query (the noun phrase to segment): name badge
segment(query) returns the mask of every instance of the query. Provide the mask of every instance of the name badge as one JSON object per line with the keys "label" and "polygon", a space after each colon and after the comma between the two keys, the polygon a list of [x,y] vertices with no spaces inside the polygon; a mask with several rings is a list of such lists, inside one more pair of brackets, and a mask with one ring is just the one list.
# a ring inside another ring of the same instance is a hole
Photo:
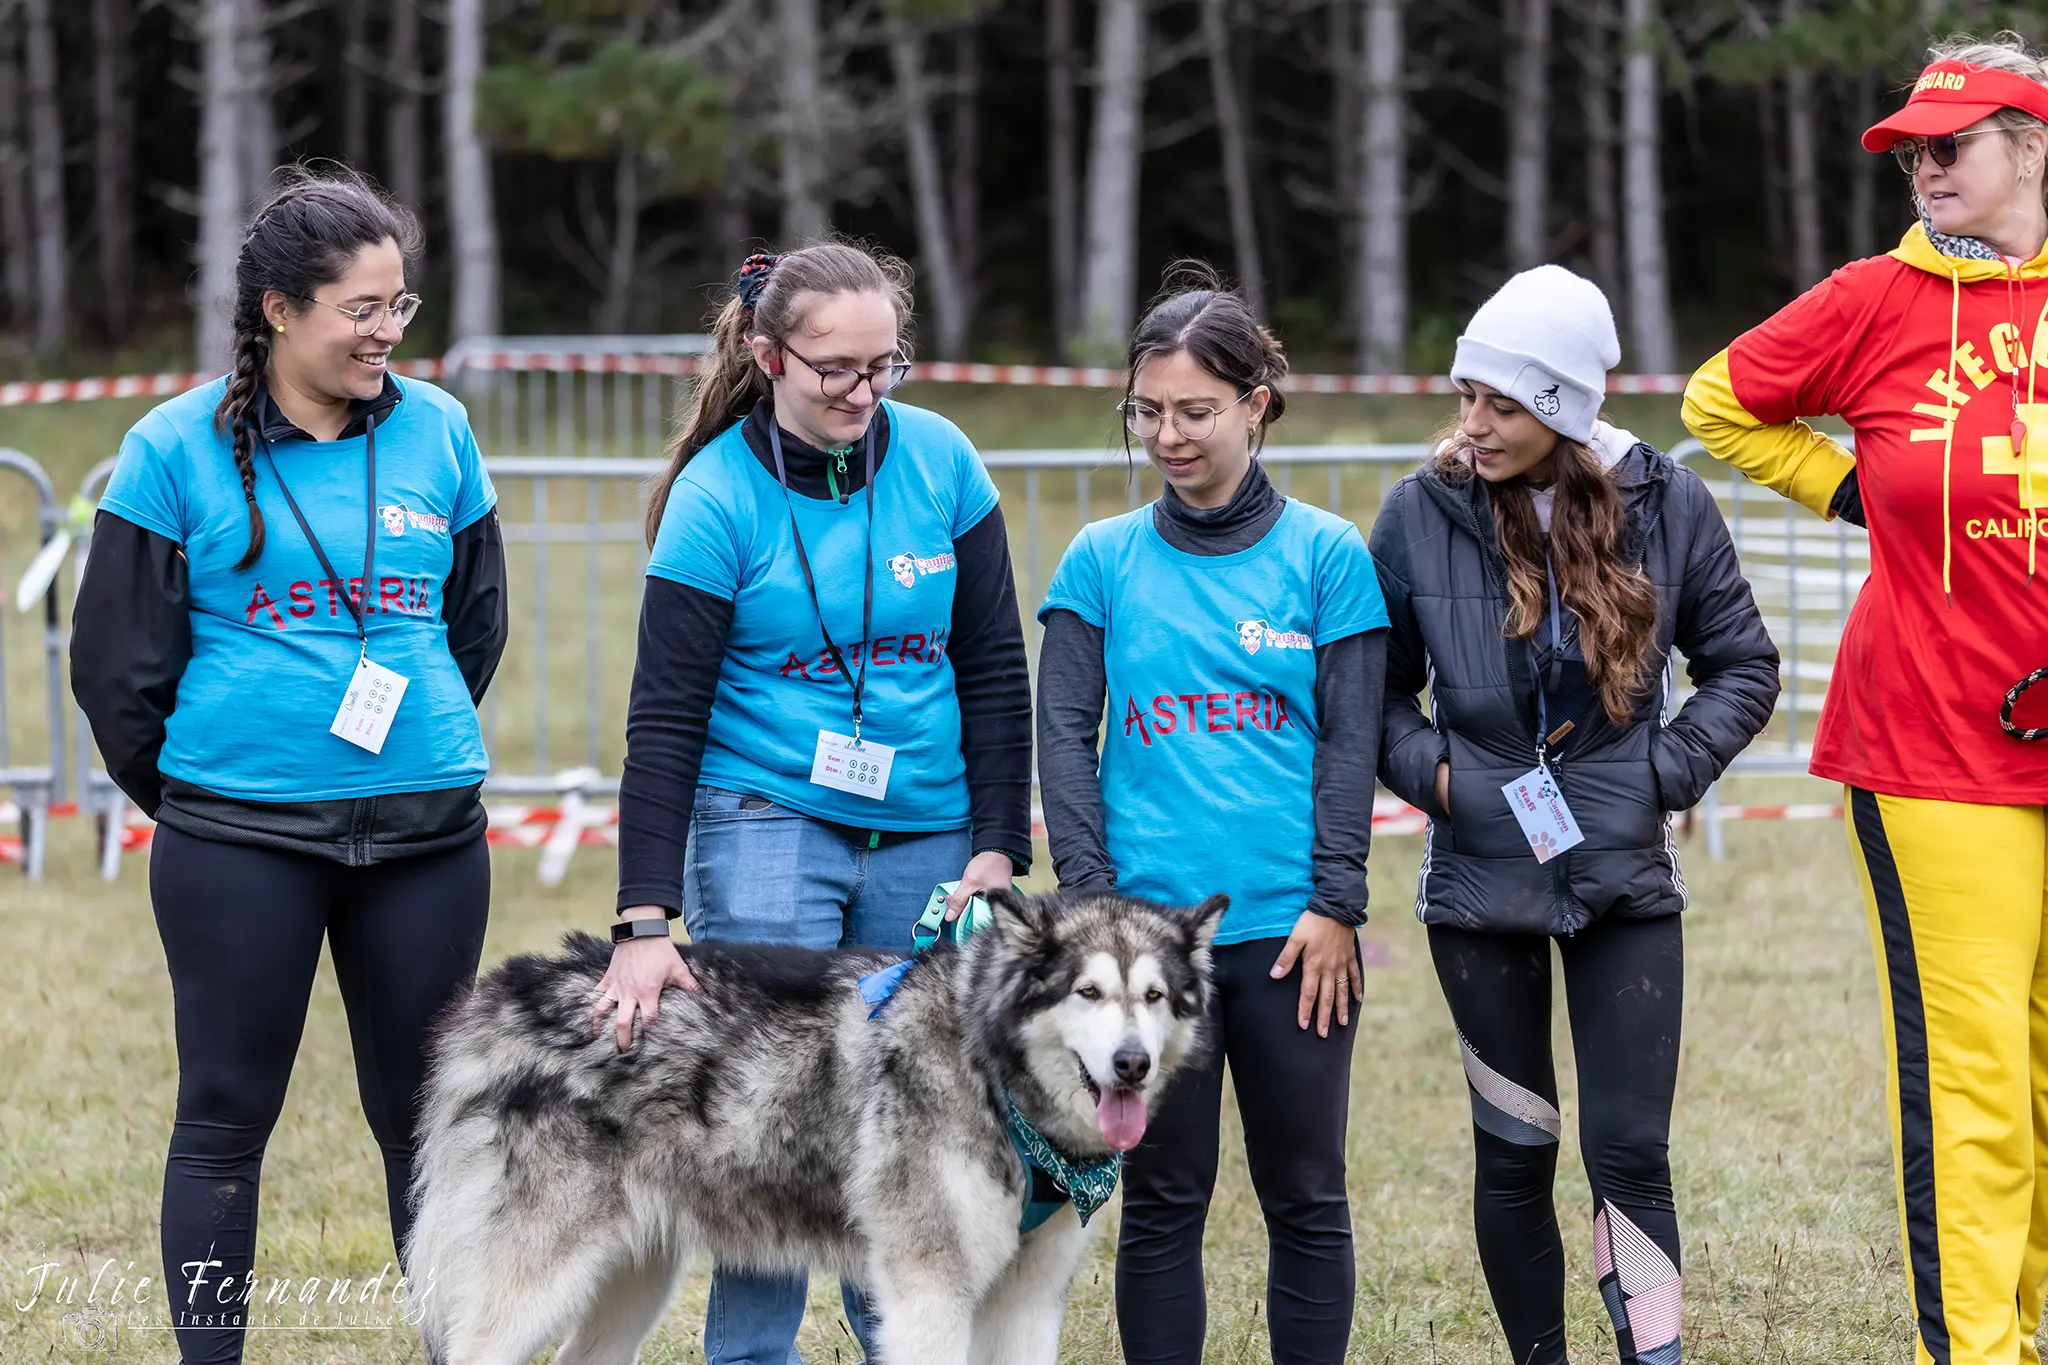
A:
{"label": "name badge", "polygon": [[408,684],[408,679],[368,659],[366,655],[361,658],[330,728],[330,732],[373,754],[380,754]]}
{"label": "name badge", "polygon": [[885,798],[896,749],[870,740],[855,741],[851,736],[820,730],[810,780],[814,784],[878,800]]}
{"label": "name badge", "polygon": [[1584,836],[1547,765],[1540,766],[1504,785],[1502,790],[1539,863],[1546,863],[1553,857],[1583,842]]}

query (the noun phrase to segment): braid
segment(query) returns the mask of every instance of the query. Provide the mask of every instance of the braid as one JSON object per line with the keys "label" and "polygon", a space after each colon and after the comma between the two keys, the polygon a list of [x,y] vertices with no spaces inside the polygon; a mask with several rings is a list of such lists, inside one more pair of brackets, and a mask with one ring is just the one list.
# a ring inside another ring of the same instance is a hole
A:
{"label": "braid", "polygon": [[217,414],[228,422],[233,454],[244,493],[249,523],[249,542],[244,554],[234,567],[238,572],[249,568],[262,554],[266,536],[265,521],[256,500],[254,458],[255,438],[251,414],[258,382],[267,367],[270,348],[268,336],[259,314],[255,326],[239,328],[233,370]]}

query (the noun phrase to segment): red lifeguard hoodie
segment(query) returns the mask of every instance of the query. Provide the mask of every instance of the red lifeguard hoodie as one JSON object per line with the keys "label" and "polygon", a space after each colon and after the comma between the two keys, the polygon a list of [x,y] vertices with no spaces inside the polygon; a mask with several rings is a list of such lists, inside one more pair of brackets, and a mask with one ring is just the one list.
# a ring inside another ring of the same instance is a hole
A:
{"label": "red lifeguard hoodie", "polygon": [[[1848,264],[1715,357],[1690,381],[1683,420],[1712,454],[1825,517],[1843,477],[1855,467],[1870,538],[1872,571],[1848,618],[1814,743],[1812,773],[1884,794],[1985,804],[2048,804],[2048,742],[2025,743],[2002,730],[1998,714],[2009,688],[2048,661],[2048,555],[2040,554],[2039,535],[2048,525],[2048,251],[2020,264],[1945,257],[1916,223],[1893,252]],[[1856,433],[1855,455],[1798,419],[1839,414]],[[2022,726],[2048,723],[2048,684],[2024,697],[2015,719]]]}

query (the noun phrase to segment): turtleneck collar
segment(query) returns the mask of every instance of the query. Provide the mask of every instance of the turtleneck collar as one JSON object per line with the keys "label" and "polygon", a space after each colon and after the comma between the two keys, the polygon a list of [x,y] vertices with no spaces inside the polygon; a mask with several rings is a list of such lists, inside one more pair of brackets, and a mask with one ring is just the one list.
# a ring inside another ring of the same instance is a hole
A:
{"label": "turtleneck collar", "polygon": [[[792,490],[806,496],[825,499],[835,487],[841,495],[855,492],[865,484],[864,456],[857,440],[846,457],[846,474],[839,474],[834,463],[834,480],[828,483],[825,467],[832,456],[808,443],[785,427],[780,427],[784,462]],[[775,422],[773,406],[764,399],[756,403],[742,424],[743,437],[764,469],[773,477],[774,465],[769,439],[769,424]],[[886,405],[876,413],[871,427],[875,442],[875,464],[878,472],[890,446],[890,426]]]}
{"label": "turtleneck collar", "polygon": [[1192,554],[1217,555],[1234,553],[1256,544],[1278,519],[1287,501],[1272,484],[1260,461],[1254,458],[1233,497],[1223,507],[1207,509],[1194,507],[1183,501],[1169,483],[1155,506],[1155,526],[1173,548]]}

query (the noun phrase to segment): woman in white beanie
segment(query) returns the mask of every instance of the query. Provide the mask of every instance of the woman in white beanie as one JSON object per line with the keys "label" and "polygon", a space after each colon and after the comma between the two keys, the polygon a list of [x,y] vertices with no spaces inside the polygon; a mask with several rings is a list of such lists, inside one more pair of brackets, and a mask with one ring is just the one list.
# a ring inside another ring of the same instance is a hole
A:
{"label": "woman in white beanie", "polygon": [[[1594,1263],[1623,1362],[1675,1365],[1680,1357],[1680,1250],[1666,1146],[1679,1051],[1683,966],[1679,913],[1687,903],[1669,827],[1768,722],[1778,691],[1778,660],[1711,495],[1697,475],[1599,417],[1607,370],[1621,359],[1610,308],[1597,286],[1548,264],[1514,277],[1472,317],[1453,361],[1461,413],[1426,466],[1394,487],[1369,542],[1390,614],[1381,780],[1431,817],[1417,906],[1460,1040],[1473,1115],[1476,1229],[1482,1262],[1515,1365],[1564,1365],[1564,1262],[1552,1194],[1561,1121],[1550,1041],[1552,941],[1561,955],[1579,1082],[1581,1147],[1592,1188]],[[1696,692],[1670,716],[1669,651],[1682,649]]]}

